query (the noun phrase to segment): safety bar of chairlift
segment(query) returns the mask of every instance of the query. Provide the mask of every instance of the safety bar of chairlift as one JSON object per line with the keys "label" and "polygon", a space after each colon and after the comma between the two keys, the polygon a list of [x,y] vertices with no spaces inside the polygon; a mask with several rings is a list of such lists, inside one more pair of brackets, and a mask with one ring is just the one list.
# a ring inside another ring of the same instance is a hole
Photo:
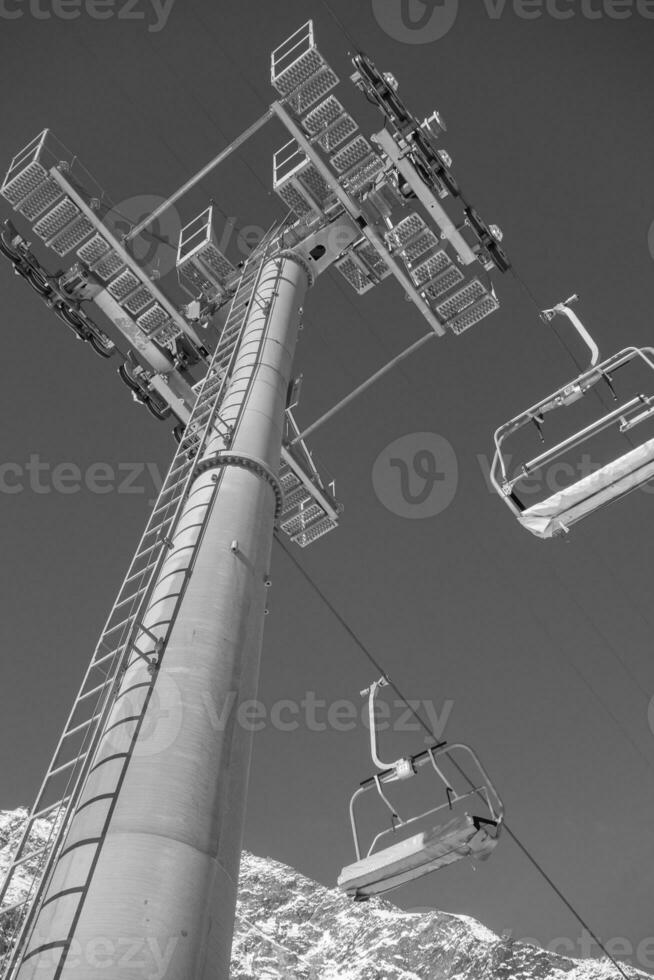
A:
{"label": "safety bar of chairlift", "polygon": [[[446,808],[451,810],[454,804],[475,795],[482,798],[492,818],[499,826],[502,822],[504,813],[503,802],[484,766],[473,749],[463,743],[452,743],[441,742],[409,758],[411,763],[418,767],[431,762],[436,773],[448,789],[448,783],[435,762],[434,755],[446,755],[472,786],[469,792],[460,794],[447,792],[448,798],[446,802],[405,821],[401,820],[399,826],[405,827]],[[359,797],[375,787],[391,810],[393,810],[381,791],[380,784],[394,780],[395,768],[390,768],[363,781],[351,797],[349,808],[351,825],[356,856],[357,860],[361,860],[361,849],[355,813],[355,804]],[[476,787],[449,754],[458,749],[465,751],[472,757],[484,781],[484,785]],[[371,854],[379,838],[396,830],[395,824],[376,835],[366,855]],[[491,793],[495,801],[493,805]]]}
{"label": "safety bar of chairlift", "polygon": [[[609,412],[599,419],[584,428],[523,465],[523,476],[539,469],[546,463],[556,458],[568,449],[573,448],[583,442],[589,437],[603,431],[616,421],[622,418],[625,414],[646,403],[645,396],[639,395],[623,405]],[[515,482],[522,477],[518,476]]]}
{"label": "safety bar of chairlift", "polygon": [[[466,793],[449,797],[448,802],[435,807],[407,820],[400,820],[398,824],[379,832],[374,838],[366,855],[368,857],[373,853],[379,840],[390,834],[395,834],[397,827],[407,827],[416,822],[424,819],[431,815],[447,808],[452,809],[453,805],[473,796],[477,796],[482,798],[489,810],[491,809],[488,794],[488,789],[484,786],[478,786]],[[492,822],[496,824],[500,824],[500,820],[493,817]]]}
{"label": "safety bar of chairlift", "polygon": [[[496,449],[490,474],[490,479],[498,493],[506,495],[506,488],[512,488],[530,471],[539,467],[550,456],[552,458],[581,441],[608,426],[611,422],[636,406],[649,403],[644,396],[639,396],[619,409],[590,426],[578,433],[576,442],[566,440],[546,453],[526,464],[519,476],[512,480],[508,479],[502,451],[502,445],[506,438],[520,428],[532,423],[546,406],[550,405],[554,398],[574,387],[580,387],[583,395],[598,380],[610,371],[614,371],[637,358],[642,359],[650,369],[654,370],[654,348],[648,347],[638,348],[629,346],[581,375],[569,384],[543,399],[533,406],[496,430],[494,440]],[[652,413],[646,412],[637,417],[628,428],[630,428],[647,418]],[[498,464],[502,473],[502,484],[497,478]]]}
{"label": "safety bar of chairlift", "polygon": [[[396,771],[395,767],[391,766],[361,782],[360,788],[365,789],[369,788],[376,783],[378,778],[383,782],[394,781],[393,777]],[[419,766],[423,765],[429,760],[431,751],[446,747],[448,743],[444,741],[433,744],[430,749],[427,749],[408,758],[413,765]]]}

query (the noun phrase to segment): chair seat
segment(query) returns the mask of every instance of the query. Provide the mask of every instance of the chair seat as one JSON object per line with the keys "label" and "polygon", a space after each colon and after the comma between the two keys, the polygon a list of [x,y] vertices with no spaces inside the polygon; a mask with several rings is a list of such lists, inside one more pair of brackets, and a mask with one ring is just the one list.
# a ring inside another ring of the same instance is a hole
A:
{"label": "chair seat", "polygon": [[452,819],[443,825],[435,827],[370,855],[344,868],[338,879],[338,885],[349,894],[359,898],[363,898],[382,893],[466,857],[475,857],[481,860],[488,856],[497,844],[498,826],[492,823],[480,823],[466,813]]}
{"label": "chair seat", "polygon": [[523,511],[518,518],[521,524],[538,537],[550,538],[565,531],[573,524],[600,507],[642,485],[654,477],[654,438],[645,443],[565,489]]}

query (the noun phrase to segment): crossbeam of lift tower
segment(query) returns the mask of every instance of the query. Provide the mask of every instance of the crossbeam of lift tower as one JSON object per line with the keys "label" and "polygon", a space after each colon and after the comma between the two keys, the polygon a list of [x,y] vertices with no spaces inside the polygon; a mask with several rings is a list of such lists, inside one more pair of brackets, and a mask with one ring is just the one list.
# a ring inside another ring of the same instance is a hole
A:
{"label": "crossbeam of lift tower", "polygon": [[[271,109],[120,241],[107,223],[107,208],[47,129],[13,159],[0,193],[48,251],[73,263],[63,272],[50,273],[20,229],[6,222],[0,249],[64,322],[106,358],[119,349],[104,327],[130,349],[119,373],[155,417],[175,420],[179,447],[85,675],[0,893],[1,913],[17,922],[3,969],[3,980],[93,980],[106,975],[106,960],[83,958],[99,935],[118,949],[121,941],[140,941],[143,955],[166,955],[168,980],[225,980],[228,974],[252,737],[231,716],[218,732],[206,707],[256,697],[274,530],[306,548],[338,525],[341,509],[304,440],[317,422],[302,433],[294,418],[299,386],[293,375],[293,357],[307,292],[323,273],[335,269],[360,297],[393,277],[431,330],[392,359],[391,366],[435,336],[461,333],[499,309],[490,274],[509,268],[496,226],[487,226],[467,201],[451,171],[452,160],[438,142],[446,128],[438,112],[420,123],[400,100],[396,81],[356,54],[352,82],[383,112],[384,128],[368,138],[334,92],[340,79],[319,53],[310,21],[273,52],[271,80],[278,96]],[[179,306],[132,256],[128,244],[172,204],[244,145],[263,125],[277,121],[288,138],[273,159],[273,188],[289,213],[238,266],[221,250],[212,206],[182,229],[177,256],[178,279],[191,301]],[[40,868],[29,898],[11,905],[16,877],[26,865]],[[110,971],[114,980],[130,980],[142,974],[117,962]],[[45,816],[54,823],[49,842],[43,846],[38,823]],[[363,391],[389,368],[383,368],[360,387]]]}

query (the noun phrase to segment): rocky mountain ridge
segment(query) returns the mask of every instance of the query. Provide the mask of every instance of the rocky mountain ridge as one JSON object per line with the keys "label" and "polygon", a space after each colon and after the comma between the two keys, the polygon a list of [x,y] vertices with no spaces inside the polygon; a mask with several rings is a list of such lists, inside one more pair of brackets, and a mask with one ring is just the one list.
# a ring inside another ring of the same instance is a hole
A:
{"label": "rocky mountain ridge", "polygon": [[[277,861],[242,853],[238,909],[231,970],[231,980],[565,980],[619,980],[615,967],[606,960],[576,960],[495,935],[474,919],[444,912],[404,913],[384,899],[355,904],[339,891],[321,886]],[[0,811],[0,880],[4,874],[27,814],[24,810]],[[32,869],[28,866],[17,875],[5,902],[13,905],[29,891]],[[652,980],[647,974],[625,967],[629,980]],[[8,926],[0,920],[0,952],[7,946]],[[38,833],[45,844],[51,828],[46,820],[39,822]],[[157,980],[166,980],[163,962]]]}

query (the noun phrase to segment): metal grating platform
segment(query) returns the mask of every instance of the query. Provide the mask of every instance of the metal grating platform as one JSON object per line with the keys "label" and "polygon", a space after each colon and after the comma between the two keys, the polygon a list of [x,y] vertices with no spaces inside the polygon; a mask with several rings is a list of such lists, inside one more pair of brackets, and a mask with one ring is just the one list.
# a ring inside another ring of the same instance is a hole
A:
{"label": "metal grating platform", "polygon": [[425,260],[416,265],[410,272],[411,277],[414,283],[419,286],[432,279],[443,271],[452,264],[449,256],[445,251],[441,250],[436,253]]}
{"label": "metal grating platform", "polygon": [[313,212],[317,218],[337,202],[332,190],[310,160],[293,139],[276,151],[273,158],[273,190],[300,218]]}
{"label": "metal grating platform", "polygon": [[124,267],[124,263],[122,259],[117,253],[112,250],[109,254],[105,256],[98,262],[92,266],[92,271],[101,281],[106,282],[110,280],[120,269]]}
{"label": "metal grating platform", "polygon": [[304,531],[315,519],[323,516],[324,512],[319,504],[312,502],[307,506],[300,508],[299,512],[290,518],[280,521],[280,527],[282,531],[291,537],[301,531]]}
{"label": "metal grating platform", "polygon": [[58,256],[63,256],[78,246],[94,232],[94,226],[85,215],[81,215],[69,225],[53,239],[49,242],[49,246]]}
{"label": "metal grating platform", "polygon": [[424,232],[413,238],[410,241],[402,250],[401,254],[407,264],[411,264],[439,245],[439,240],[435,233],[430,229],[426,229]]}
{"label": "metal grating platform", "polygon": [[0,194],[13,206],[17,207],[26,197],[36,191],[46,180],[48,176],[47,165],[52,166],[56,160],[45,162],[45,158],[48,154],[49,131],[47,129],[42,132],[17,154],[13,158],[0,190]]}
{"label": "metal grating platform", "polygon": [[442,320],[446,321],[450,320],[478,300],[488,295],[488,291],[478,279],[475,279],[470,282],[462,289],[444,302],[437,306],[436,311],[438,315]]}
{"label": "metal grating platform", "polygon": [[356,132],[358,128],[356,121],[349,114],[345,113],[316,138],[316,142],[325,152],[329,153],[342,144],[345,140]]}
{"label": "metal grating platform", "polygon": [[163,346],[169,344],[179,336],[181,335],[181,329],[177,326],[171,318],[163,326],[156,330],[152,337],[156,342]]}
{"label": "metal grating platform", "polygon": [[310,528],[302,530],[300,533],[296,534],[292,537],[292,541],[303,548],[308,546],[338,526],[336,522],[331,520],[328,516],[313,524]]}
{"label": "metal grating platform", "polygon": [[385,237],[386,241],[390,248],[396,251],[401,249],[413,238],[423,231],[427,230],[427,225],[419,214],[414,212],[410,214],[401,221],[392,229],[386,233]]}
{"label": "metal grating platform", "polygon": [[201,292],[210,299],[216,299],[224,294],[228,280],[235,274],[235,267],[229,260],[219,247],[214,225],[214,209],[212,205],[181,229],[176,262],[180,284],[191,294]]}
{"label": "metal grating platform", "polygon": [[287,184],[277,188],[276,193],[285,205],[299,217],[303,217],[310,214],[315,213],[315,209],[291,182]]}
{"label": "metal grating platform", "polygon": [[362,295],[374,288],[375,284],[370,275],[365,265],[352,254],[350,254],[335,262],[335,267],[343,277],[358,295]]}
{"label": "metal grating platform", "polygon": [[[271,77],[272,86],[283,96],[287,96],[299,86],[305,83],[323,69],[326,63],[315,47],[310,47],[309,49],[301,53],[280,73]],[[273,59],[277,53],[273,52]]]}
{"label": "metal grating platform", "polygon": [[495,296],[489,293],[484,298],[479,301],[448,323],[448,327],[456,334],[460,334],[472,326],[476,325],[480,321],[498,310],[500,306],[499,302]]}
{"label": "metal grating platform", "polygon": [[89,266],[98,261],[108,252],[109,246],[105,239],[99,234],[95,234],[90,240],[77,250],[77,256]]}
{"label": "metal grating platform", "polygon": [[[338,516],[341,509],[326,490],[306,446],[302,444],[292,451],[285,445],[282,454],[279,473],[279,479],[284,496],[282,515],[279,529],[301,547],[305,547],[338,526]],[[292,433],[297,435],[297,429],[290,413],[288,413]],[[333,484],[329,485],[333,492]]]}
{"label": "metal grating platform", "polygon": [[134,316],[143,310],[153,301],[153,297],[150,291],[146,286],[141,285],[126,297],[122,304],[125,310]]}
{"label": "metal grating platform", "polygon": [[136,275],[130,269],[125,269],[119,276],[112,280],[108,287],[108,291],[114,298],[120,302],[136,289],[141,284]]}
{"label": "metal grating platform", "polygon": [[335,267],[357,293],[363,295],[391,274],[391,271],[371,244],[364,242],[354,247],[352,251],[335,263]]}
{"label": "metal grating platform", "polygon": [[292,93],[287,100],[289,107],[295,111],[297,115],[302,115],[339,83],[339,79],[332,69],[327,66],[320,71]]}
{"label": "metal grating platform", "polygon": [[336,122],[341,116],[346,115],[345,109],[336,97],[331,95],[309,112],[303,120],[302,124],[304,129],[310,136],[315,137]]}
{"label": "metal grating platform", "polygon": [[373,183],[384,168],[384,164],[381,158],[375,153],[371,152],[367,157],[344,175],[342,179],[344,188],[351,194],[356,194],[368,185]]}
{"label": "metal grating platform", "polygon": [[272,51],[271,59],[271,83],[278,92],[298,114],[302,114],[338,83],[339,79],[316,48],[314,36],[313,21],[310,20]]}
{"label": "metal grating platform", "polygon": [[67,196],[62,201],[53,208],[33,226],[34,233],[44,241],[49,242],[53,238],[71,222],[75,218],[80,214],[79,209]]}
{"label": "metal grating platform", "polygon": [[339,151],[331,157],[330,162],[333,168],[340,174],[345,173],[368,158],[372,152],[372,148],[370,144],[362,135],[359,135]]}
{"label": "metal grating platform", "polygon": [[49,176],[40,183],[36,189],[20,202],[16,210],[21,214],[29,221],[33,221],[61,198],[63,192],[59,185]]}
{"label": "metal grating platform", "polygon": [[170,320],[169,316],[160,304],[156,304],[150,310],[138,317],[136,321],[140,329],[148,336],[152,334]]}
{"label": "metal grating platform", "polygon": [[464,277],[460,269],[451,264],[447,269],[429,282],[424,289],[425,298],[433,303],[463,281]]}

